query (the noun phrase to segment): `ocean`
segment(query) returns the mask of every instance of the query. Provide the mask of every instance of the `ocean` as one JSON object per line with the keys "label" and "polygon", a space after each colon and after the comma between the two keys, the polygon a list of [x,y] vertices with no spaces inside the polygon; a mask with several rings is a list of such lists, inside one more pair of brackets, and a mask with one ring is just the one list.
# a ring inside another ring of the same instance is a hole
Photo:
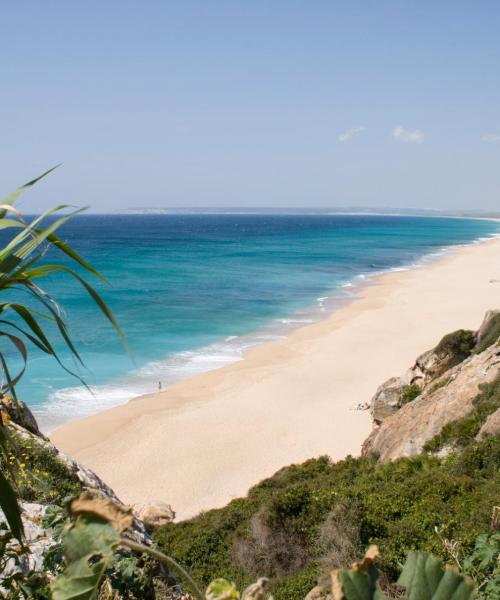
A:
{"label": "ocean", "polygon": [[[83,289],[65,277],[54,277],[46,283],[61,304],[85,364],[79,372],[91,389],[91,393],[44,354],[31,347],[27,372],[17,387],[18,396],[28,403],[46,432],[66,421],[123,403],[138,395],[157,391],[159,381],[164,389],[176,380],[239,360],[249,347],[284,336],[290,329],[324,318],[339,304],[355,296],[359,284],[382,272],[409,268],[429,260],[455,246],[467,244],[500,233],[500,224],[491,221],[421,217],[354,215],[173,214],[169,215],[88,215],[75,218],[59,233],[111,282],[109,286],[93,282],[114,313],[127,338],[132,353],[128,355],[108,322],[100,315]],[[50,261],[61,261],[53,250],[46,258]]]}

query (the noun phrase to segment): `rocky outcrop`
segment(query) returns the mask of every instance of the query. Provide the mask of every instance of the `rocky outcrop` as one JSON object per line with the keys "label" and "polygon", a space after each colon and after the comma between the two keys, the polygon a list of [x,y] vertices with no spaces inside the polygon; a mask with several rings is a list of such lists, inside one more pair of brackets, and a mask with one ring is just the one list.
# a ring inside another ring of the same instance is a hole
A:
{"label": "rocky outcrop", "polygon": [[[374,429],[363,445],[363,455],[376,453],[382,461],[421,453],[425,444],[440,432],[446,424],[466,416],[474,409],[473,402],[477,395],[481,384],[493,382],[500,374],[500,348],[495,339],[487,349],[480,353],[471,353],[470,346],[491,337],[491,333],[497,325],[498,311],[489,311],[477,334],[461,330],[445,337],[436,348],[421,355],[410,369],[401,377],[391,378],[378,389],[371,403],[371,409],[375,425]],[[489,416],[478,435],[478,439],[500,430],[500,415],[498,411]],[[409,386],[416,386],[416,397],[406,404],[401,399]],[[469,356],[456,364],[457,359],[462,355]]]}
{"label": "rocky outcrop", "polygon": [[[18,574],[28,575],[32,570],[41,570],[44,566],[44,558],[47,552],[59,543],[50,519],[44,519],[51,505],[20,501],[25,537],[25,550],[19,553],[19,542],[14,539],[8,541],[5,550],[1,576],[3,578]],[[55,446],[38,432],[36,421],[27,407],[23,403],[18,406],[4,397],[0,402],[4,423],[8,423],[11,434],[23,439],[32,447],[41,447],[49,451],[50,455],[66,467],[68,480],[79,484],[82,491],[88,490],[95,496],[100,496],[119,504],[122,504],[112,489],[108,486],[92,471],[58,450]],[[125,535],[134,541],[147,545],[152,545],[152,539],[143,522],[135,516],[131,527]],[[174,514],[171,508],[167,508],[158,503],[155,520],[173,518]],[[5,516],[0,509],[0,522],[5,522]],[[154,519],[152,508],[147,515]]]}
{"label": "rocky outcrop", "polygon": [[175,513],[170,505],[162,501],[155,501],[151,502],[138,503],[133,506],[133,513],[144,525],[150,531],[154,530],[173,521],[175,517]]}
{"label": "rocky outcrop", "polygon": [[[468,357],[475,345],[479,334],[465,330],[459,330],[444,337],[435,348],[425,352],[417,358],[415,362],[403,376],[390,378],[378,388],[370,403],[370,408],[375,424],[379,425],[388,417],[394,414],[405,404],[418,396],[419,391],[423,391],[432,384],[437,382],[445,373]],[[488,335],[491,328],[490,323],[496,312],[490,311],[482,324],[483,336]]]}
{"label": "rocky outcrop", "polygon": [[4,422],[7,415],[7,421],[11,421],[31,433],[33,433],[38,436],[42,436],[35,418],[35,417],[25,403],[19,400],[16,402],[9,396],[5,394],[0,395],[0,412],[2,413]]}

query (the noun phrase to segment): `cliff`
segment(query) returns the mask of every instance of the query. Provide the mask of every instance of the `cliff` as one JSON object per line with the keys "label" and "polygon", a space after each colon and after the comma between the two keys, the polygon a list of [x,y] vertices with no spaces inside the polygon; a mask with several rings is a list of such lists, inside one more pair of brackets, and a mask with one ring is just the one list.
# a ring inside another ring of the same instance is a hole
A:
{"label": "cliff", "polygon": [[[108,486],[93,472],[60,451],[40,433],[35,419],[26,405],[5,396],[0,399],[0,412],[2,420],[8,428],[10,453],[8,457],[11,476],[17,488],[25,537],[22,548],[6,529],[0,532],[0,566],[1,570],[0,597],[17,598],[31,597],[30,590],[36,593],[36,598],[50,598],[49,583],[62,568],[61,532],[68,521],[66,506],[69,499],[87,491],[92,497],[109,500],[118,505],[123,505],[112,489]],[[107,575],[107,584],[114,600],[123,599],[135,600],[150,599],[174,600],[184,597],[174,575],[158,564],[127,551],[120,551],[117,555],[112,568]],[[134,516],[131,528],[125,534],[130,540],[148,546],[153,545],[151,533],[154,528],[171,520],[174,514],[170,507],[161,503],[153,503],[134,506],[134,513],[142,518]],[[0,509],[0,523],[6,519]]]}
{"label": "cliff", "polygon": [[[160,548],[167,550],[204,585],[219,575],[228,578],[242,587],[259,576],[269,577],[274,600],[330,599],[328,577],[331,570],[349,565],[372,543],[379,547],[383,590],[389,598],[401,598],[401,590],[394,585],[409,549],[432,552],[447,562],[468,561],[477,540],[497,539],[498,520],[496,516],[500,483],[500,315],[498,311],[490,311],[478,332],[460,330],[447,335],[432,349],[422,354],[406,372],[385,382],[376,392],[371,404],[374,430],[364,444],[362,456],[332,463],[326,456],[286,467],[251,489],[247,497],[235,500],[222,509],[213,510],[181,523],[170,523],[156,532],[155,538]],[[500,574],[489,571],[489,581],[496,581]],[[481,594],[480,598],[498,598]]]}
{"label": "cliff", "polygon": [[[460,330],[444,337],[437,346],[420,356],[405,374],[390,379],[379,387],[371,402],[371,409],[374,422],[374,430],[363,445],[363,455],[376,454],[381,461],[420,454],[424,450],[439,450],[443,453],[449,451],[453,445],[451,440],[446,444],[430,443],[443,429],[464,418],[475,410],[478,396],[488,385],[494,388],[500,372],[500,349],[498,342],[500,331],[500,311],[490,311],[486,316],[480,329],[476,332]],[[493,396],[497,395],[497,402],[491,401],[489,405],[492,415],[487,410],[476,424],[476,435],[492,434],[499,431],[498,407],[500,403],[497,392],[493,391]]]}
{"label": "cliff", "polygon": [[[327,457],[314,458],[300,465],[288,465],[250,490],[248,496],[184,522],[174,523],[172,510],[164,505],[139,505],[134,510],[146,523],[136,518],[130,536],[146,544],[152,543],[183,565],[201,587],[222,575],[242,587],[263,576],[269,578],[274,600],[330,599],[329,573],[334,569],[345,567],[364,554],[365,547],[375,543],[380,549],[381,584],[388,598],[402,597],[395,583],[410,548],[430,552],[447,562],[468,564],[478,540],[499,540],[498,495],[500,481],[500,311],[489,312],[478,332],[459,330],[444,337],[437,346],[421,355],[405,373],[390,379],[378,388],[370,405],[375,427],[363,447],[362,456],[332,463]],[[25,585],[33,585],[39,599],[48,598],[47,583],[62,567],[60,535],[66,521],[66,499],[85,490],[120,503],[113,491],[92,472],[63,454],[42,436],[26,405],[17,405],[4,398],[0,406],[3,420],[8,423],[16,456],[23,461],[12,465],[22,504],[28,551],[22,551],[4,532],[3,577],[0,594],[21,574]],[[105,585],[114,600],[187,599],[171,573],[165,572],[155,562],[121,550],[106,574]],[[500,581],[494,554],[484,571],[485,581]]]}

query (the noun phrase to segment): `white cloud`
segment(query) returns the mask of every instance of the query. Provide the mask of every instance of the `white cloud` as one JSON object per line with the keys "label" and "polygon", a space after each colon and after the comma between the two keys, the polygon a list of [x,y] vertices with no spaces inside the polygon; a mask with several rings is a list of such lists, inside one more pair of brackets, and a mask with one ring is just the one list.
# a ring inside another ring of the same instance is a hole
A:
{"label": "white cloud", "polygon": [[398,141],[407,143],[411,143],[422,144],[424,141],[424,134],[419,130],[415,130],[413,131],[407,130],[401,126],[398,126],[393,129],[392,134],[393,138]]}
{"label": "white cloud", "polygon": [[366,128],[361,126],[359,126],[351,129],[343,133],[342,133],[338,136],[338,140],[341,142],[347,142],[360,133],[366,130]]}
{"label": "white cloud", "polygon": [[483,135],[482,135],[481,139],[483,142],[487,142],[491,143],[500,142],[500,136],[499,134],[491,133],[487,133]]}

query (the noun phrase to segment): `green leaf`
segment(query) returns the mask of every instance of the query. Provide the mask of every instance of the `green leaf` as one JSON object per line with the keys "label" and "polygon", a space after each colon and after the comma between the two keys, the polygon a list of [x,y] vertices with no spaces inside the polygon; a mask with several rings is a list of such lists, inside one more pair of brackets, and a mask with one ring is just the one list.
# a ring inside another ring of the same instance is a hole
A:
{"label": "green leaf", "polygon": [[27,363],[27,353],[25,345],[20,338],[11,334],[4,332],[0,331],[0,337],[5,337],[11,341],[18,351],[21,356],[23,360],[23,366],[18,374],[12,379],[4,361],[3,354],[0,353],[1,360],[2,364],[2,368],[6,376],[7,380],[7,384],[3,384],[3,389],[12,389],[17,383],[25,372]]}
{"label": "green leaf", "polygon": [[102,578],[113,557],[114,552],[119,542],[119,535],[107,521],[88,515],[79,517],[75,522],[63,535],[62,543],[65,556],[66,569],[51,582],[52,600],[94,600],[97,595]]}
{"label": "green leaf", "polygon": [[23,538],[23,525],[21,517],[21,511],[17,501],[16,495],[10,483],[4,475],[2,471],[0,471],[0,506],[3,511],[8,524],[14,536],[21,542]]}
{"label": "green leaf", "polygon": [[355,571],[356,570],[342,571],[339,575],[343,592],[346,600],[387,600],[387,598],[380,589],[377,584],[377,576],[375,568],[371,567],[367,572]]}
{"label": "green leaf", "polygon": [[[34,185],[43,178],[60,166],[60,163],[45,172],[41,175],[34,179],[28,182],[20,187],[1,202],[3,204],[12,205],[22,193]],[[6,211],[4,210],[0,210],[0,217],[4,216]]]}
{"label": "green leaf", "polygon": [[397,584],[404,586],[407,591],[407,600],[471,600],[476,592],[474,586],[470,581],[451,568],[443,569],[441,560],[431,555],[419,552],[410,552]]}

